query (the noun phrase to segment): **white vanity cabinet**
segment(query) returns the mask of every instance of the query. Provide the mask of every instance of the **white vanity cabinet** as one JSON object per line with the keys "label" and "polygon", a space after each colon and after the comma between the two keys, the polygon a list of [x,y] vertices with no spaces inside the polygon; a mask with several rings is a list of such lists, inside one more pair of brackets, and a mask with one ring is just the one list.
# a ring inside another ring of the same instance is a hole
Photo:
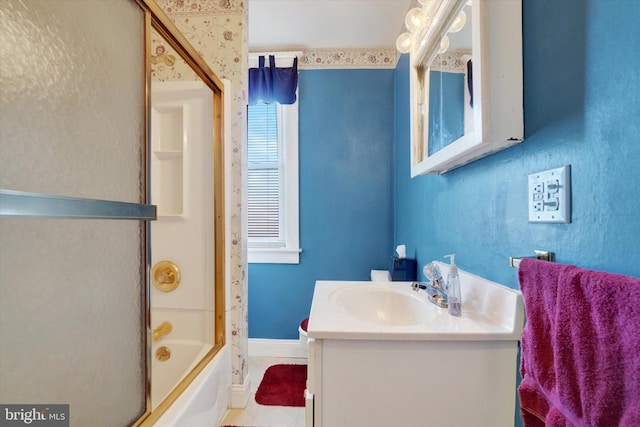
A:
{"label": "white vanity cabinet", "polygon": [[[412,291],[410,283],[392,282],[385,283],[320,281],[316,283],[307,333],[309,338],[306,422],[306,427],[418,427],[431,426],[490,427],[513,426],[515,410],[518,343],[524,323],[524,307],[520,292],[459,270],[462,296],[462,317],[450,316],[447,310],[430,303],[425,291]],[[446,276],[449,266],[438,263]],[[353,306],[354,297],[363,303],[358,306]],[[416,311],[415,316],[407,315],[407,311]]]}
{"label": "white vanity cabinet", "polygon": [[313,400],[308,402],[306,427],[351,427],[356,426],[379,427],[399,426],[406,427],[442,426],[457,426],[492,427],[513,425],[515,405],[517,341],[484,342],[454,341],[394,341],[315,339],[309,348],[308,381],[308,394]]}

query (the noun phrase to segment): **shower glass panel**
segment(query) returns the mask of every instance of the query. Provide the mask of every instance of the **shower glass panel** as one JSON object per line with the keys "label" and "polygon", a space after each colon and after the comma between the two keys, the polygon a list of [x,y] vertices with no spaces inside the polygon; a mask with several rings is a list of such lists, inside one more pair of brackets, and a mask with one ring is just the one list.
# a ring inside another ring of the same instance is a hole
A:
{"label": "shower glass panel", "polygon": [[1,29],[0,69],[2,80],[2,94],[0,138],[0,188],[32,192],[141,203],[140,164],[143,157],[144,107],[144,12],[132,1],[105,2],[98,0],[77,1],[71,0],[31,0],[27,2],[0,2]]}
{"label": "shower glass panel", "polygon": [[0,403],[5,404],[70,404],[70,425],[85,426],[103,426],[130,425],[145,410],[144,330],[141,326],[144,309],[144,288],[140,268],[143,263],[142,224],[137,221],[14,219],[2,218],[0,222],[0,341],[2,356],[0,360]]}
{"label": "shower glass panel", "polygon": [[[0,404],[69,404],[70,425],[110,426],[131,424],[147,411],[146,342],[146,222],[134,220],[38,219],[2,216],[0,220]],[[71,0],[0,1],[0,170],[0,189],[142,204],[146,202],[145,139],[145,13],[135,1]],[[0,196],[0,215],[8,203]]]}

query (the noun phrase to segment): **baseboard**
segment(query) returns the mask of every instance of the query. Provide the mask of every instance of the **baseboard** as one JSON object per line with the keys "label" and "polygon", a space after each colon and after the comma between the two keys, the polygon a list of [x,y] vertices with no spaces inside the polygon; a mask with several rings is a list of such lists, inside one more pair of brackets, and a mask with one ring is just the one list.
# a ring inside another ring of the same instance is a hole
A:
{"label": "baseboard", "polygon": [[251,392],[251,383],[250,376],[248,373],[242,384],[231,384],[230,408],[245,408],[249,399]]}
{"label": "baseboard", "polygon": [[307,358],[307,352],[298,339],[270,339],[248,338],[248,352],[249,356],[258,357],[279,357],[302,358]]}

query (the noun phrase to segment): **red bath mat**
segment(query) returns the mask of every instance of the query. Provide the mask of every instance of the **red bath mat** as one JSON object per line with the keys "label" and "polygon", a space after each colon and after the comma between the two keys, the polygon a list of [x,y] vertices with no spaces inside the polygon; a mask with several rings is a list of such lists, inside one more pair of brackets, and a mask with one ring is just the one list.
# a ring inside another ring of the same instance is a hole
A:
{"label": "red bath mat", "polygon": [[256,402],[262,405],[303,407],[305,404],[304,391],[306,387],[307,371],[307,365],[299,365],[280,364],[271,366],[267,369],[255,395]]}

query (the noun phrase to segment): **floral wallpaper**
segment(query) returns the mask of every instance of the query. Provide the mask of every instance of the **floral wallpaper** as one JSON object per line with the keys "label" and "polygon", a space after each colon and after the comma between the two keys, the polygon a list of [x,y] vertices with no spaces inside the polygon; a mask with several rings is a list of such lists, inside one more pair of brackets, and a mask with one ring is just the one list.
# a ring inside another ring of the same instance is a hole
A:
{"label": "floral wallpaper", "polygon": [[[224,95],[231,98],[231,110],[224,119],[230,120],[230,132],[225,149],[230,160],[226,167],[228,171],[226,184],[229,195],[228,201],[230,214],[228,232],[230,268],[226,273],[230,286],[230,307],[226,307],[229,319],[227,343],[231,346],[232,368],[232,384],[243,384],[248,372],[247,358],[248,353],[247,280],[246,270],[247,266],[245,230],[243,217],[245,178],[243,171],[246,155],[243,147],[246,139],[247,66],[247,11],[244,0],[155,0],[219,78],[229,80],[232,88]],[[166,72],[185,75],[183,71],[171,67]],[[164,52],[154,44],[153,56]],[[154,78],[162,78],[158,74]]]}
{"label": "floral wallpaper", "polygon": [[465,74],[467,61],[471,58],[471,51],[459,51],[448,51],[442,54],[436,55],[430,67],[434,71],[439,71]]}
{"label": "floral wallpaper", "polygon": [[304,50],[299,58],[298,69],[324,69],[385,68],[394,69],[399,58],[398,52],[394,49],[383,48],[369,49],[350,48],[350,49],[327,48],[325,49],[314,49]]}
{"label": "floral wallpaper", "polygon": [[165,40],[154,30],[152,30],[151,43],[152,41],[151,64],[151,78],[153,82],[176,81],[189,81],[200,80],[200,78],[191,68]]}
{"label": "floral wallpaper", "polygon": [[[232,384],[243,384],[248,371],[247,360],[248,356],[247,255],[244,217],[246,177],[243,171],[246,164],[246,153],[244,148],[247,134],[246,121],[248,58],[247,26],[248,18],[247,0],[155,0],[220,79],[228,79],[232,89],[224,94],[231,97],[231,111],[226,115],[231,131],[225,148],[230,155],[226,185],[230,195],[229,202],[230,214],[228,231],[230,270],[226,272],[230,285],[230,307],[226,307],[230,320],[228,342],[231,346],[232,368]],[[396,49],[315,49],[303,52],[299,60],[299,69],[344,68],[395,68],[398,58]],[[151,75],[154,80],[194,80],[195,76],[183,61],[177,61],[170,56],[176,54],[155,34],[153,40],[152,60],[154,64]]]}
{"label": "floral wallpaper", "polygon": [[300,60],[300,69],[344,68],[395,68],[398,58],[398,52],[394,49],[312,49],[304,52]]}

